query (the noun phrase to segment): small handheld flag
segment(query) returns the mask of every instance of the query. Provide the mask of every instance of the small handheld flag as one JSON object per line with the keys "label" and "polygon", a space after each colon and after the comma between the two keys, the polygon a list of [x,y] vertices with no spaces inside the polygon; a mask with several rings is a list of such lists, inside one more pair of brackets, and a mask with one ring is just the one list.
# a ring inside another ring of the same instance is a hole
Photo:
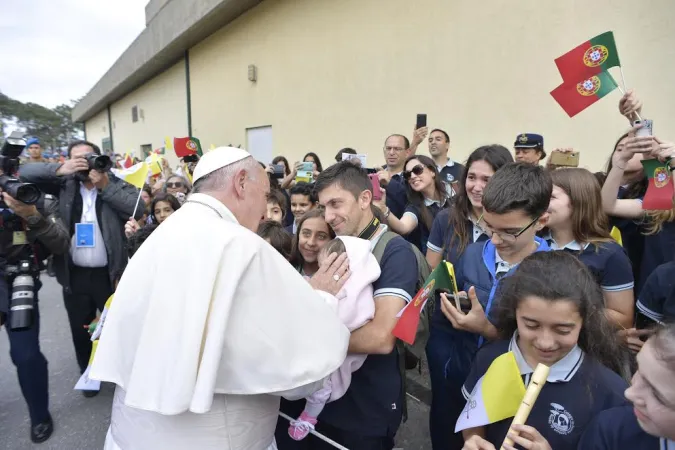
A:
{"label": "small handheld flag", "polygon": [[454,276],[454,269],[451,263],[444,262],[438,265],[426,280],[424,285],[410,302],[403,308],[399,314],[399,319],[392,332],[394,336],[411,345],[414,343],[422,311],[428,300],[433,297],[437,289],[447,289],[456,292]]}
{"label": "small handheld flag", "polygon": [[133,185],[140,189],[142,189],[144,185],[147,180],[148,172],[149,168],[146,162],[142,162],[125,169],[113,169],[113,172],[117,177],[122,179],[128,183]]}
{"label": "small handheld flag", "polygon": [[133,166],[133,160],[130,154],[130,152],[127,152],[124,159],[121,162],[121,164],[122,168],[127,169]]}
{"label": "small handheld flag", "polygon": [[198,154],[196,155],[202,156],[202,152],[201,145],[199,139],[192,137],[186,137],[182,138],[174,138],[173,146],[176,154],[179,158],[184,158],[182,157]]}
{"label": "small handheld flag", "polygon": [[675,188],[672,177],[672,171],[667,163],[661,163],[658,159],[642,160],[643,169],[648,179],[648,187],[643,200],[643,210],[669,210],[673,208],[673,197],[675,193]]}
{"label": "small handheld flag", "polygon": [[508,352],[499,356],[493,361],[484,375],[479,379],[469,397],[465,407],[456,423],[455,432],[474,427],[482,426],[500,421],[515,415],[526,393],[525,387],[513,352]]}
{"label": "small handheld flag", "polygon": [[578,83],[562,84],[550,93],[570,117],[572,117],[590,106],[617,88],[617,84],[613,77],[607,72],[603,72]]}
{"label": "small handheld flag", "polygon": [[173,149],[173,147],[171,139],[169,137],[165,137],[165,149],[169,150]]}
{"label": "small handheld flag", "polygon": [[156,153],[152,152],[145,160],[150,170],[152,176],[158,175],[162,173],[161,157]]}
{"label": "small handheld flag", "polygon": [[610,31],[601,34],[583,43],[556,59],[555,63],[565,83],[578,83],[580,80],[589,78],[602,72],[606,71],[611,67],[620,66],[618,53],[613,34],[614,33]]}

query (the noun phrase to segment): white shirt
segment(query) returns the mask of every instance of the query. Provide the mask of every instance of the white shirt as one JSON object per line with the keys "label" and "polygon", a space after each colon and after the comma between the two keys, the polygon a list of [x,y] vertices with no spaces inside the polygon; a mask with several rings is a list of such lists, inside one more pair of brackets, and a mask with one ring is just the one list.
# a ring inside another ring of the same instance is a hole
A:
{"label": "white shirt", "polygon": [[108,259],[104,241],[98,222],[96,211],[97,189],[89,190],[80,182],[80,192],[83,204],[80,223],[93,223],[94,227],[94,247],[80,248],[76,247],[76,242],[77,232],[74,233],[71,239],[71,247],[70,252],[74,265],[81,267],[99,268],[107,266]]}

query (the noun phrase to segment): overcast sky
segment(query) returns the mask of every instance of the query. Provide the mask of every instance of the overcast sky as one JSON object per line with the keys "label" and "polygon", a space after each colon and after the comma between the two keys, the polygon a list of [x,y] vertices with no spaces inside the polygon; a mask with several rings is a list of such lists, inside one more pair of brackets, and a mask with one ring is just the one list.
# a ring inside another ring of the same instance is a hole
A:
{"label": "overcast sky", "polygon": [[86,94],[105,73],[145,27],[145,6],[148,0],[0,0],[0,91],[12,98],[25,102],[34,102],[50,107],[69,102]]}

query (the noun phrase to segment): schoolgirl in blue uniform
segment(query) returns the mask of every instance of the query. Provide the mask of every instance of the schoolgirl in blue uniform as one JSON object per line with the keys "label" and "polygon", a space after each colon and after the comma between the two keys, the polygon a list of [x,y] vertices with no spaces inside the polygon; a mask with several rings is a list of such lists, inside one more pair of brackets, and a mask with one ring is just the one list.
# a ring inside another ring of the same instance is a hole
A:
{"label": "schoolgirl in blue uniform", "polygon": [[637,311],[637,317],[636,321],[638,328],[647,328],[651,325],[675,321],[675,260],[658,266],[647,279],[638,299],[636,307]]}
{"label": "schoolgirl in blue uniform", "polygon": [[602,289],[608,316],[612,321],[627,329],[633,327],[634,317],[634,280],[630,261],[624,249],[611,238],[608,229],[607,216],[603,213],[600,187],[595,176],[585,169],[578,168],[557,169],[551,173],[553,188],[551,200],[548,210],[549,214],[548,228],[549,234],[547,240],[551,249],[567,251],[575,255],[588,267]]}
{"label": "schoolgirl in blue uniform", "polygon": [[[456,195],[452,198],[450,207],[439,212],[434,220],[427,246],[426,258],[433,269],[444,259],[456,266],[460,256],[470,243],[487,241],[488,236],[478,223],[483,211],[481,202],[484,189],[490,179],[499,168],[514,161],[510,151],[501,145],[482,146],[472,152],[467,161],[466,168],[459,179]],[[429,340],[426,348],[432,391],[432,397],[430,415],[430,433],[433,449],[452,449],[451,441],[455,440],[455,447],[462,444],[461,436],[455,436],[452,428],[447,425],[452,419],[448,414],[452,411],[447,408],[447,383],[445,375],[445,366],[451,355],[451,348],[449,344],[455,336],[455,331],[437,306],[432,317]]]}
{"label": "schoolgirl in blue uniform", "polygon": [[[470,244],[460,258],[455,267],[458,290],[468,296],[471,304],[462,306],[462,312],[456,309],[453,302],[441,293],[441,311],[452,326],[451,333],[452,337],[446,341],[445,351],[448,356],[444,366],[447,390],[444,407],[450,424],[454,423],[462,411],[464,404],[461,388],[468,374],[471,363],[479,347],[488,339],[496,339],[497,331],[492,323],[495,310],[499,304],[498,286],[501,279],[509,276],[521,261],[532,253],[549,251],[548,243],[535,235],[545,226],[552,188],[550,174],[542,168],[528,163],[510,163],[499,169],[487,184],[482,199],[483,212],[480,225],[491,237],[489,241]],[[462,441],[460,435],[454,434],[455,439]]]}
{"label": "schoolgirl in blue uniform", "polygon": [[[536,366],[541,363],[550,367],[550,373],[525,423],[536,430],[532,439],[540,442],[547,441],[550,448],[557,450],[574,450],[590,422],[603,410],[627,404],[623,394],[628,385],[615,371],[621,367],[620,348],[615,331],[605,316],[602,292],[593,275],[577,258],[566,252],[540,252],[527,257],[512,274],[500,283],[500,300],[497,325],[501,339],[486,345],[478,352],[462,390],[468,401],[478,381],[497,357],[509,351],[513,353],[526,387]],[[488,425],[464,430],[465,450],[486,449],[486,440],[498,449],[508,432],[512,417]]]}
{"label": "schoolgirl in blue uniform", "polygon": [[637,357],[638,370],[634,376],[631,385],[625,392],[626,398],[632,403],[632,407],[615,408],[604,411],[587,429],[578,446],[578,450],[670,450],[675,449],[675,382],[675,325],[671,324],[657,330],[655,335],[649,338]]}
{"label": "schoolgirl in blue uniform", "polygon": [[407,159],[404,166],[403,177],[406,183],[406,190],[408,202],[403,215],[399,218],[391,214],[388,208],[383,208],[386,223],[392,230],[402,236],[406,236],[414,232],[419,231],[419,237],[412,243],[418,247],[422,253],[426,254],[427,242],[434,218],[442,209],[448,206],[451,191],[449,186],[445,184],[441,178],[435,163],[431,158],[423,155],[415,155]]}
{"label": "schoolgirl in blue uniform", "polygon": [[617,149],[612,156],[612,168],[608,174],[602,189],[603,208],[608,215],[645,223],[646,233],[644,240],[644,246],[635,291],[638,295],[647,278],[656,267],[672,259],[675,252],[675,208],[668,211],[647,211],[643,209],[642,199],[618,199],[620,187],[625,170],[645,158],[658,158],[662,160],[675,156],[675,145],[666,143],[650,136],[636,137],[635,133],[640,126],[633,128],[623,142],[622,147]]}

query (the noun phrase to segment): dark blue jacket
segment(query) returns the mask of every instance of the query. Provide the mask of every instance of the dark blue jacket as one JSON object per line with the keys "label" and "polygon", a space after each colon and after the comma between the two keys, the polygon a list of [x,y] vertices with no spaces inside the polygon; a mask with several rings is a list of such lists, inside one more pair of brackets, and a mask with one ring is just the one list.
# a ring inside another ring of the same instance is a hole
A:
{"label": "dark blue jacket", "polygon": [[[492,318],[495,310],[495,295],[498,285],[495,274],[496,270],[496,251],[493,243],[489,240],[485,242],[476,242],[467,247],[455,268],[458,290],[467,292],[473,285],[477,296],[488,318]],[[469,372],[474,357],[483,340],[481,336],[469,332],[452,329],[456,337],[447,344],[454,347],[453,355],[446,365],[446,378],[459,386],[463,385]],[[545,240],[535,237],[539,245],[536,252],[551,250]]]}

